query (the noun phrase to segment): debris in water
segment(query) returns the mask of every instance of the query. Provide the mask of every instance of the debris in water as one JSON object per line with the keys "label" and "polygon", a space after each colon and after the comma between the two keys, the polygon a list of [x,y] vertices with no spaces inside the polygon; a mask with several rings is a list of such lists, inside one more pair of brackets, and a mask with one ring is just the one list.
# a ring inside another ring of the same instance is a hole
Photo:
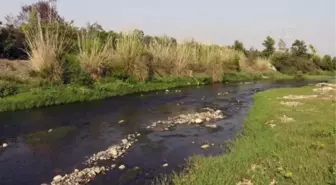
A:
{"label": "debris in water", "polygon": [[118,122],[119,124],[124,122],[124,120],[121,120]]}
{"label": "debris in water", "polygon": [[168,167],[168,163],[165,163],[161,166],[164,167]]}

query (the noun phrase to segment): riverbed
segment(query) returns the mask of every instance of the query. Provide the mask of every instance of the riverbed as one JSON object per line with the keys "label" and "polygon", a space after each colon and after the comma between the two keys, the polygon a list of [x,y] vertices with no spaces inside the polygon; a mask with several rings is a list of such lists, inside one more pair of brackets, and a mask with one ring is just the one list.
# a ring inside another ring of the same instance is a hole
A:
{"label": "riverbed", "polygon": [[[246,117],[249,107],[253,104],[252,95],[257,92],[273,88],[302,86],[312,82],[303,81],[299,82],[274,83],[266,82],[242,84],[216,84],[205,86],[174,89],[167,91],[157,91],[110,98],[103,100],[71,104],[14,112],[6,112],[0,113],[0,144],[5,143],[9,146],[0,149],[0,184],[7,185],[35,184],[50,183],[54,176],[70,173],[76,169],[85,169],[84,161],[93,154],[107,149],[111,145],[117,144],[128,135],[136,132],[140,135],[137,140],[122,157],[112,162],[117,166],[124,165],[125,169],[121,170],[116,168],[98,176],[88,184],[95,185],[111,184],[120,185],[136,185],[151,184],[153,180],[163,175],[168,175],[173,171],[180,171],[188,158],[195,155],[203,155],[208,156],[221,154],[228,151],[227,142],[238,134],[242,132],[244,118]],[[225,117],[210,123],[218,126],[214,128],[209,128],[202,125],[190,124],[180,124],[165,130],[147,129],[153,122],[182,114],[187,114],[199,112],[206,106],[221,111]],[[209,145],[206,149],[200,146]]]}

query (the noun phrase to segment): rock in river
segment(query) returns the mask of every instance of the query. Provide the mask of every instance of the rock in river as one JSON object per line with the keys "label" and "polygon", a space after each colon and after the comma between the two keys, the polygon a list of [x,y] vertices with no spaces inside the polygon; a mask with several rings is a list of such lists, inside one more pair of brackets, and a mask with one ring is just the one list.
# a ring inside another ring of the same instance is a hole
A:
{"label": "rock in river", "polygon": [[124,165],[120,165],[119,168],[121,170],[125,169],[127,167]]}
{"label": "rock in river", "polygon": [[58,175],[54,177],[53,180],[53,181],[57,182],[61,180],[62,178],[62,176],[60,175]]}
{"label": "rock in river", "polygon": [[206,149],[210,147],[209,146],[208,144],[205,144],[201,146],[202,149]]}
{"label": "rock in river", "polygon": [[195,123],[198,124],[202,123],[204,121],[202,119],[198,118],[196,120],[195,118]]}
{"label": "rock in river", "polygon": [[206,124],[205,127],[212,128],[217,128],[217,125],[215,124]]}

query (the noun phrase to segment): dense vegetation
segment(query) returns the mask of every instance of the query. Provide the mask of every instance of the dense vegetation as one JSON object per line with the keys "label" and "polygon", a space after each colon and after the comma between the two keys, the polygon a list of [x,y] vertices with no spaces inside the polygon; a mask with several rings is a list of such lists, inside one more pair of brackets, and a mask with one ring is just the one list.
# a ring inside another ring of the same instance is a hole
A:
{"label": "dense vegetation", "polygon": [[[90,24],[83,28],[75,27],[72,21],[67,21],[58,14],[55,0],[41,1],[34,4],[23,6],[21,12],[16,16],[7,16],[6,21],[0,28],[0,58],[15,59],[29,59],[31,66],[28,72],[29,76],[26,79],[0,74],[0,95],[3,106],[0,110],[11,110],[18,109],[19,105],[12,105],[14,101],[18,104],[30,104],[23,106],[28,108],[70,102],[87,100],[81,95],[76,98],[68,98],[63,101],[53,97],[49,102],[33,101],[42,100],[41,96],[50,96],[49,89],[53,91],[60,91],[66,86],[98,91],[94,87],[122,83],[132,86],[137,83],[167,83],[183,79],[184,85],[198,83],[206,78],[206,82],[253,80],[280,76],[284,73],[292,75],[301,76],[305,73],[310,74],[318,74],[335,70],[336,59],[328,55],[321,57],[316,54],[316,50],[311,44],[309,53],[305,42],[299,40],[295,41],[290,49],[287,49],[283,41],[279,41],[279,50],[276,49],[274,39],[267,37],[263,44],[265,48],[262,52],[254,49],[246,50],[242,42],[236,41],[233,46],[206,45],[192,40],[178,43],[175,38],[164,36],[153,36],[145,35],[143,31],[137,30],[127,33],[108,31],[104,30],[98,23]],[[88,99],[102,98],[115,94],[125,94],[117,92],[98,95]],[[32,98],[36,91],[40,92],[38,97]],[[280,71],[275,73],[274,69]]]}

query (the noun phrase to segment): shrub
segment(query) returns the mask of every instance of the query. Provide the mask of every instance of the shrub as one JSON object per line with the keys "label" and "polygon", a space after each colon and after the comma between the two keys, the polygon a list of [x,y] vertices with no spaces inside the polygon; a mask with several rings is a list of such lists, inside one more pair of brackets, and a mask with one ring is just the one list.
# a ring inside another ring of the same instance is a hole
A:
{"label": "shrub", "polygon": [[65,56],[63,60],[64,60],[62,68],[64,69],[63,72],[63,82],[66,84],[71,84],[69,83],[87,86],[92,86],[94,82],[94,81],[89,73],[85,71],[81,68],[80,63],[78,59],[78,56],[73,54],[69,54]]}
{"label": "shrub", "polygon": [[5,96],[10,96],[14,95],[18,93],[19,89],[17,85],[5,82],[3,83],[4,82],[0,83],[0,98],[7,97]]}
{"label": "shrub", "polygon": [[296,56],[288,54],[288,53],[277,52],[272,55],[271,59],[272,63],[276,69],[280,72],[288,74],[294,74],[298,71],[302,71],[304,73],[310,73],[315,72],[318,70],[316,66],[313,62],[309,60],[307,56]]}

